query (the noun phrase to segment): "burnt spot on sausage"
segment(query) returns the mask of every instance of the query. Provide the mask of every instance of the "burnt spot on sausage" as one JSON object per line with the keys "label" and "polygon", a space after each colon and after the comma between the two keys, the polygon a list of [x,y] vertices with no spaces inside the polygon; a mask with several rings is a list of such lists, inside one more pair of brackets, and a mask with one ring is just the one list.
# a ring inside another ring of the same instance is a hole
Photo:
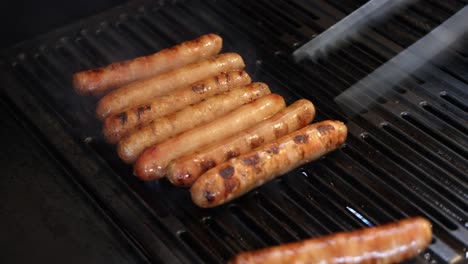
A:
{"label": "burnt spot on sausage", "polygon": [[215,196],[214,193],[213,193],[208,190],[204,190],[204,196],[207,201],[207,202],[211,203],[215,200]]}
{"label": "burnt spot on sausage", "polygon": [[228,179],[232,177],[234,173],[234,167],[230,166],[229,166],[225,167],[226,168],[220,170],[219,173],[220,176],[225,179]]}
{"label": "burnt spot on sausage", "polygon": [[243,163],[248,166],[254,166],[258,164],[260,160],[260,158],[258,154],[255,154],[251,156],[243,159]]}
{"label": "burnt spot on sausage", "polygon": [[193,85],[192,87],[192,91],[198,94],[202,94],[206,92],[206,88],[205,84],[201,83],[199,84]]}
{"label": "burnt spot on sausage", "polygon": [[310,137],[306,134],[304,135],[296,135],[298,136],[294,137],[294,141],[298,144],[307,143],[309,138]]}
{"label": "burnt spot on sausage", "polygon": [[255,136],[251,138],[250,142],[250,146],[253,150],[254,149],[262,145],[265,141],[264,137],[259,136]]}
{"label": "burnt spot on sausage", "polygon": [[200,164],[200,169],[204,172],[216,166],[216,162],[215,161],[210,159],[211,160],[203,160]]}
{"label": "burnt spot on sausage", "polygon": [[229,150],[226,154],[226,160],[228,160],[235,157],[239,156],[240,154],[239,150],[235,149],[236,150]]}
{"label": "burnt spot on sausage", "polygon": [[273,145],[267,149],[266,152],[270,154],[278,154],[279,152],[279,146],[277,145]]}
{"label": "burnt spot on sausage", "polygon": [[285,123],[282,123],[275,125],[274,129],[274,133],[276,138],[279,138],[283,136],[288,134],[289,130],[289,128],[287,124]]}
{"label": "burnt spot on sausage", "polygon": [[125,112],[121,113],[118,115],[118,117],[120,120],[122,125],[126,125],[125,124],[127,120],[127,113]]}
{"label": "burnt spot on sausage", "polygon": [[327,134],[331,131],[334,131],[335,130],[334,126],[330,125],[321,125],[317,127],[317,131],[321,134]]}
{"label": "burnt spot on sausage", "polygon": [[304,126],[308,124],[312,118],[312,113],[309,111],[303,111],[297,115],[297,118],[301,126]]}
{"label": "burnt spot on sausage", "polygon": [[137,108],[137,117],[139,121],[140,119],[142,114],[146,111],[151,110],[151,105],[145,105],[147,106],[142,106]]}

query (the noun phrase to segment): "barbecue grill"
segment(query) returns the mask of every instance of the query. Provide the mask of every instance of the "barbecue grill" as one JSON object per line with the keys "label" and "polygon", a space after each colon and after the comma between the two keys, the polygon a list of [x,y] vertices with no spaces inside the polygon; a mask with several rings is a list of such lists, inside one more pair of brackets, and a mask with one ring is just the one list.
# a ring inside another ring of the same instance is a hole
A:
{"label": "barbecue grill", "polygon": [[[350,115],[335,103],[334,98],[443,22],[467,4],[465,0],[421,0],[381,21],[376,21],[340,46],[315,61],[306,60],[296,63],[292,57],[292,52],[306,42],[364,4],[365,0],[328,0],[306,1],[294,0],[182,1],[144,1],[132,2],[11,47],[1,53],[1,104],[39,144],[49,162],[59,167],[78,195],[101,214],[113,237],[134,261],[162,263],[223,263],[239,252],[388,222],[416,215],[427,217],[433,224],[434,239],[431,246],[410,263],[465,263],[468,256],[468,65],[467,34],[440,56],[432,60],[357,115]],[[220,34],[224,39],[223,51],[239,52],[245,60],[253,80],[268,83],[273,92],[281,94],[289,104],[300,98],[310,99],[317,108],[317,120],[336,119],[346,123],[349,133],[346,145],[316,162],[301,167],[228,204],[212,209],[199,209],[192,203],[187,190],[175,188],[167,180],[145,183],[132,176],[132,169],[119,160],[114,148],[104,142],[100,132],[100,123],[94,116],[96,98],[76,96],[71,85],[71,75],[75,72],[150,53],[209,32]]]}

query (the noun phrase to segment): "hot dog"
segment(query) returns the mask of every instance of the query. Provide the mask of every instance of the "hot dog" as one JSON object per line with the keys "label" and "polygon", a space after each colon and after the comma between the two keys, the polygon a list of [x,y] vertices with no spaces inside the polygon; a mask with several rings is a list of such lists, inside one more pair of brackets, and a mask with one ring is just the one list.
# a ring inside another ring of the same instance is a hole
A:
{"label": "hot dog", "polygon": [[166,95],[157,97],[150,103],[132,108],[124,112],[115,115],[111,115],[105,118],[102,131],[108,143],[115,144],[126,134],[131,130],[137,126],[146,124],[151,121],[184,108],[189,105],[196,103],[215,94],[223,92],[235,87],[244,86],[252,82],[249,76],[244,70],[237,70],[226,73],[223,73],[174,91]]}
{"label": "hot dog", "polygon": [[276,94],[271,94],[262,97],[252,102],[242,106],[226,115],[201,126],[195,128],[182,133],[159,144],[157,144],[145,150],[137,160],[134,167],[134,174],[144,180],[158,179],[162,177],[166,174],[166,168],[170,161],[183,155],[189,154],[197,149],[235,134],[265,119],[279,111],[285,107],[285,103],[283,98]]}
{"label": "hot dog", "polygon": [[73,85],[77,94],[89,94],[98,96],[124,85],[128,84],[134,81],[147,78],[151,76],[159,74],[218,54],[222,47],[222,40],[220,36],[213,34],[207,34],[193,40],[184,42],[180,44],[160,51],[151,55],[115,63],[99,68],[79,72],[73,75]]}
{"label": "hot dog", "polygon": [[344,143],[347,135],[347,129],[345,125],[338,121],[322,121],[324,122],[315,123],[295,132],[285,136],[273,142],[262,146],[247,154],[234,158],[211,169],[197,179],[190,189],[192,198],[195,204],[201,207],[211,207],[219,205],[238,197],[247,192],[303,164],[316,159],[329,152],[334,150]]}
{"label": "hot dog", "polygon": [[426,219],[419,217],[414,217],[385,225],[348,232],[337,233],[319,238],[304,240],[304,241],[287,244],[239,254],[228,263],[233,264],[244,264],[267,263],[271,264],[280,263],[351,263],[355,264],[374,263],[384,264],[397,263],[410,259],[420,253],[428,246],[431,241],[432,236],[431,223]]}
{"label": "hot dog", "polygon": [[315,115],[315,109],[312,103],[306,99],[301,99],[276,114],[253,127],[231,137],[225,139],[207,147],[190,155],[181,157],[172,161],[168,168],[167,178],[175,185],[181,187],[190,187],[199,176],[216,165],[232,158],[238,156],[273,140],[277,139],[305,126],[311,122]]}
{"label": "hot dog", "polygon": [[99,119],[103,119],[112,114],[117,114],[130,108],[150,102],[154,98],[165,94],[178,88],[190,85],[190,84],[218,74],[222,72],[244,68],[245,65],[241,57],[235,53],[225,53],[212,58],[186,65],[182,67],[142,80],[134,82],[113,91],[102,97],[97,106],[96,114]]}
{"label": "hot dog", "polygon": [[237,108],[243,104],[247,103],[270,93],[268,86],[262,83],[254,83],[245,87],[241,87],[216,95],[197,104],[186,108],[180,111],[153,121],[147,125],[131,132],[118,143],[117,148],[118,154],[123,161],[127,163],[133,163],[146,148],[163,141],[170,137],[200,125],[211,121]]}

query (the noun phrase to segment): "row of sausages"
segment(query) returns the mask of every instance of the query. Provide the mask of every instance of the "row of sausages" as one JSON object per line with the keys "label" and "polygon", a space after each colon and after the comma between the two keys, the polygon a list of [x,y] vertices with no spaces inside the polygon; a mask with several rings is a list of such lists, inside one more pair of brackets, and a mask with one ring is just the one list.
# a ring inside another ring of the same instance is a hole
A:
{"label": "row of sausages", "polygon": [[194,40],[188,41],[148,56],[77,73],[73,77],[73,84],[78,94],[101,96],[96,108],[96,117],[104,122],[102,131],[107,142],[116,145],[118,155],[125,162],[134,166],[134,174],[143,180],[155,180],[167,177],[170,182],[179,187],[191,187],[192,200],[200,207],[212,207],[225,203],[274,178],[294,168],[319,157],[337,148],[345,142],[347,131],[345,125],[338,121],[326,121],[310,125],[315,115],[314,105],[309,100],[301,99],[287,107],[283,98],[277,94],[272,94],[266,83],[254,82],[244,68],[245,64],[241,56],[235,53],[219,54],[222,47],[222,38],[214,34],[207,34]]}
{"label": "row of sausages", "polygon": [[[274,178],[330,152],[342,145],[346,141],[347,129],[343,122],[328,120],[310,125],[315,116],[315,107],[309,100],[301,99],[288,106],[280,95],[272,93],[266,84],[253,81],[244,69],[244,60],[236,53],[218,54],[222,47],[222,38],[213,34],[208,34],[147,56],[77,73],[73,77],[73,83],[77,94],[102,97],[97,105],[96,112],[97,118],[103,121],[103,134],[108,143],[117,145],[117,153],[124,162],[134,165],[134,174],[143,180],[154,180],[166,177],[173,184],[180,187],[190,187],[193,202],[202,207],[213,207],[230,201]],[[421,217],[379,227],[344,233],[243,253],[232,259],[230,263],[394,263],[410,258],[426,247],[431,239],[430,223]]]}

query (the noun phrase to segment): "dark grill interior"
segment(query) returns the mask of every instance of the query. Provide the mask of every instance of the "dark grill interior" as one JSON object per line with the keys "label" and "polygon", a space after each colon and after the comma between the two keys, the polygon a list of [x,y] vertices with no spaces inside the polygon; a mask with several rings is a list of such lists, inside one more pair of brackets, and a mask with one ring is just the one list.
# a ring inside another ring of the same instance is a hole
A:
{"label": "dark grill interior", "polygon": [[[424,0],[361,32],[341,47],[314,63],[308,60],[296,65],[291,56],[292,51],[366,2],[351,0],[339,1],[323,0],[306,2],[297,0],[219,1],[182,1],[153,3],[149,1],[128,4],[4,51],[2,65],[2,102],[27,123],[31,133],[37,136],[47,150],[97,203],[124,235],[152,262],[191,262],[223,263],[238,252],[387,222],[415,215],[425,216],[433,222],[434,242],[413,262],[434,263],[452,263],[466,258],[468,245],[468,84],[467,35],[461,41],[382,97],[366,111],[352,118],[334,103],[333,99],[347,88],[410,45],[466,5],[467,1],[455,0],[442,1]],[[219,33],[224,39],[224,51],[234,51],[242,55],[254,80],[266,82],[276,92],[284,96],[289,104],[301,97],[311,99],[318,111],[316,120],[333,119],[345,121],[350,131],[346,146],[319,161],[302,167],[225,206],[209,210],[201,210],[192,204],[188,192],[171,186],[166,180],[145,184],[135,179],[129,167],[120,162],[113,148],[105,144],[100,134],[100,123],[94,118],[95,99],[77,96],[71,88],[71,74],[77,71],[151,53],[174,44],[210,32]]]}

